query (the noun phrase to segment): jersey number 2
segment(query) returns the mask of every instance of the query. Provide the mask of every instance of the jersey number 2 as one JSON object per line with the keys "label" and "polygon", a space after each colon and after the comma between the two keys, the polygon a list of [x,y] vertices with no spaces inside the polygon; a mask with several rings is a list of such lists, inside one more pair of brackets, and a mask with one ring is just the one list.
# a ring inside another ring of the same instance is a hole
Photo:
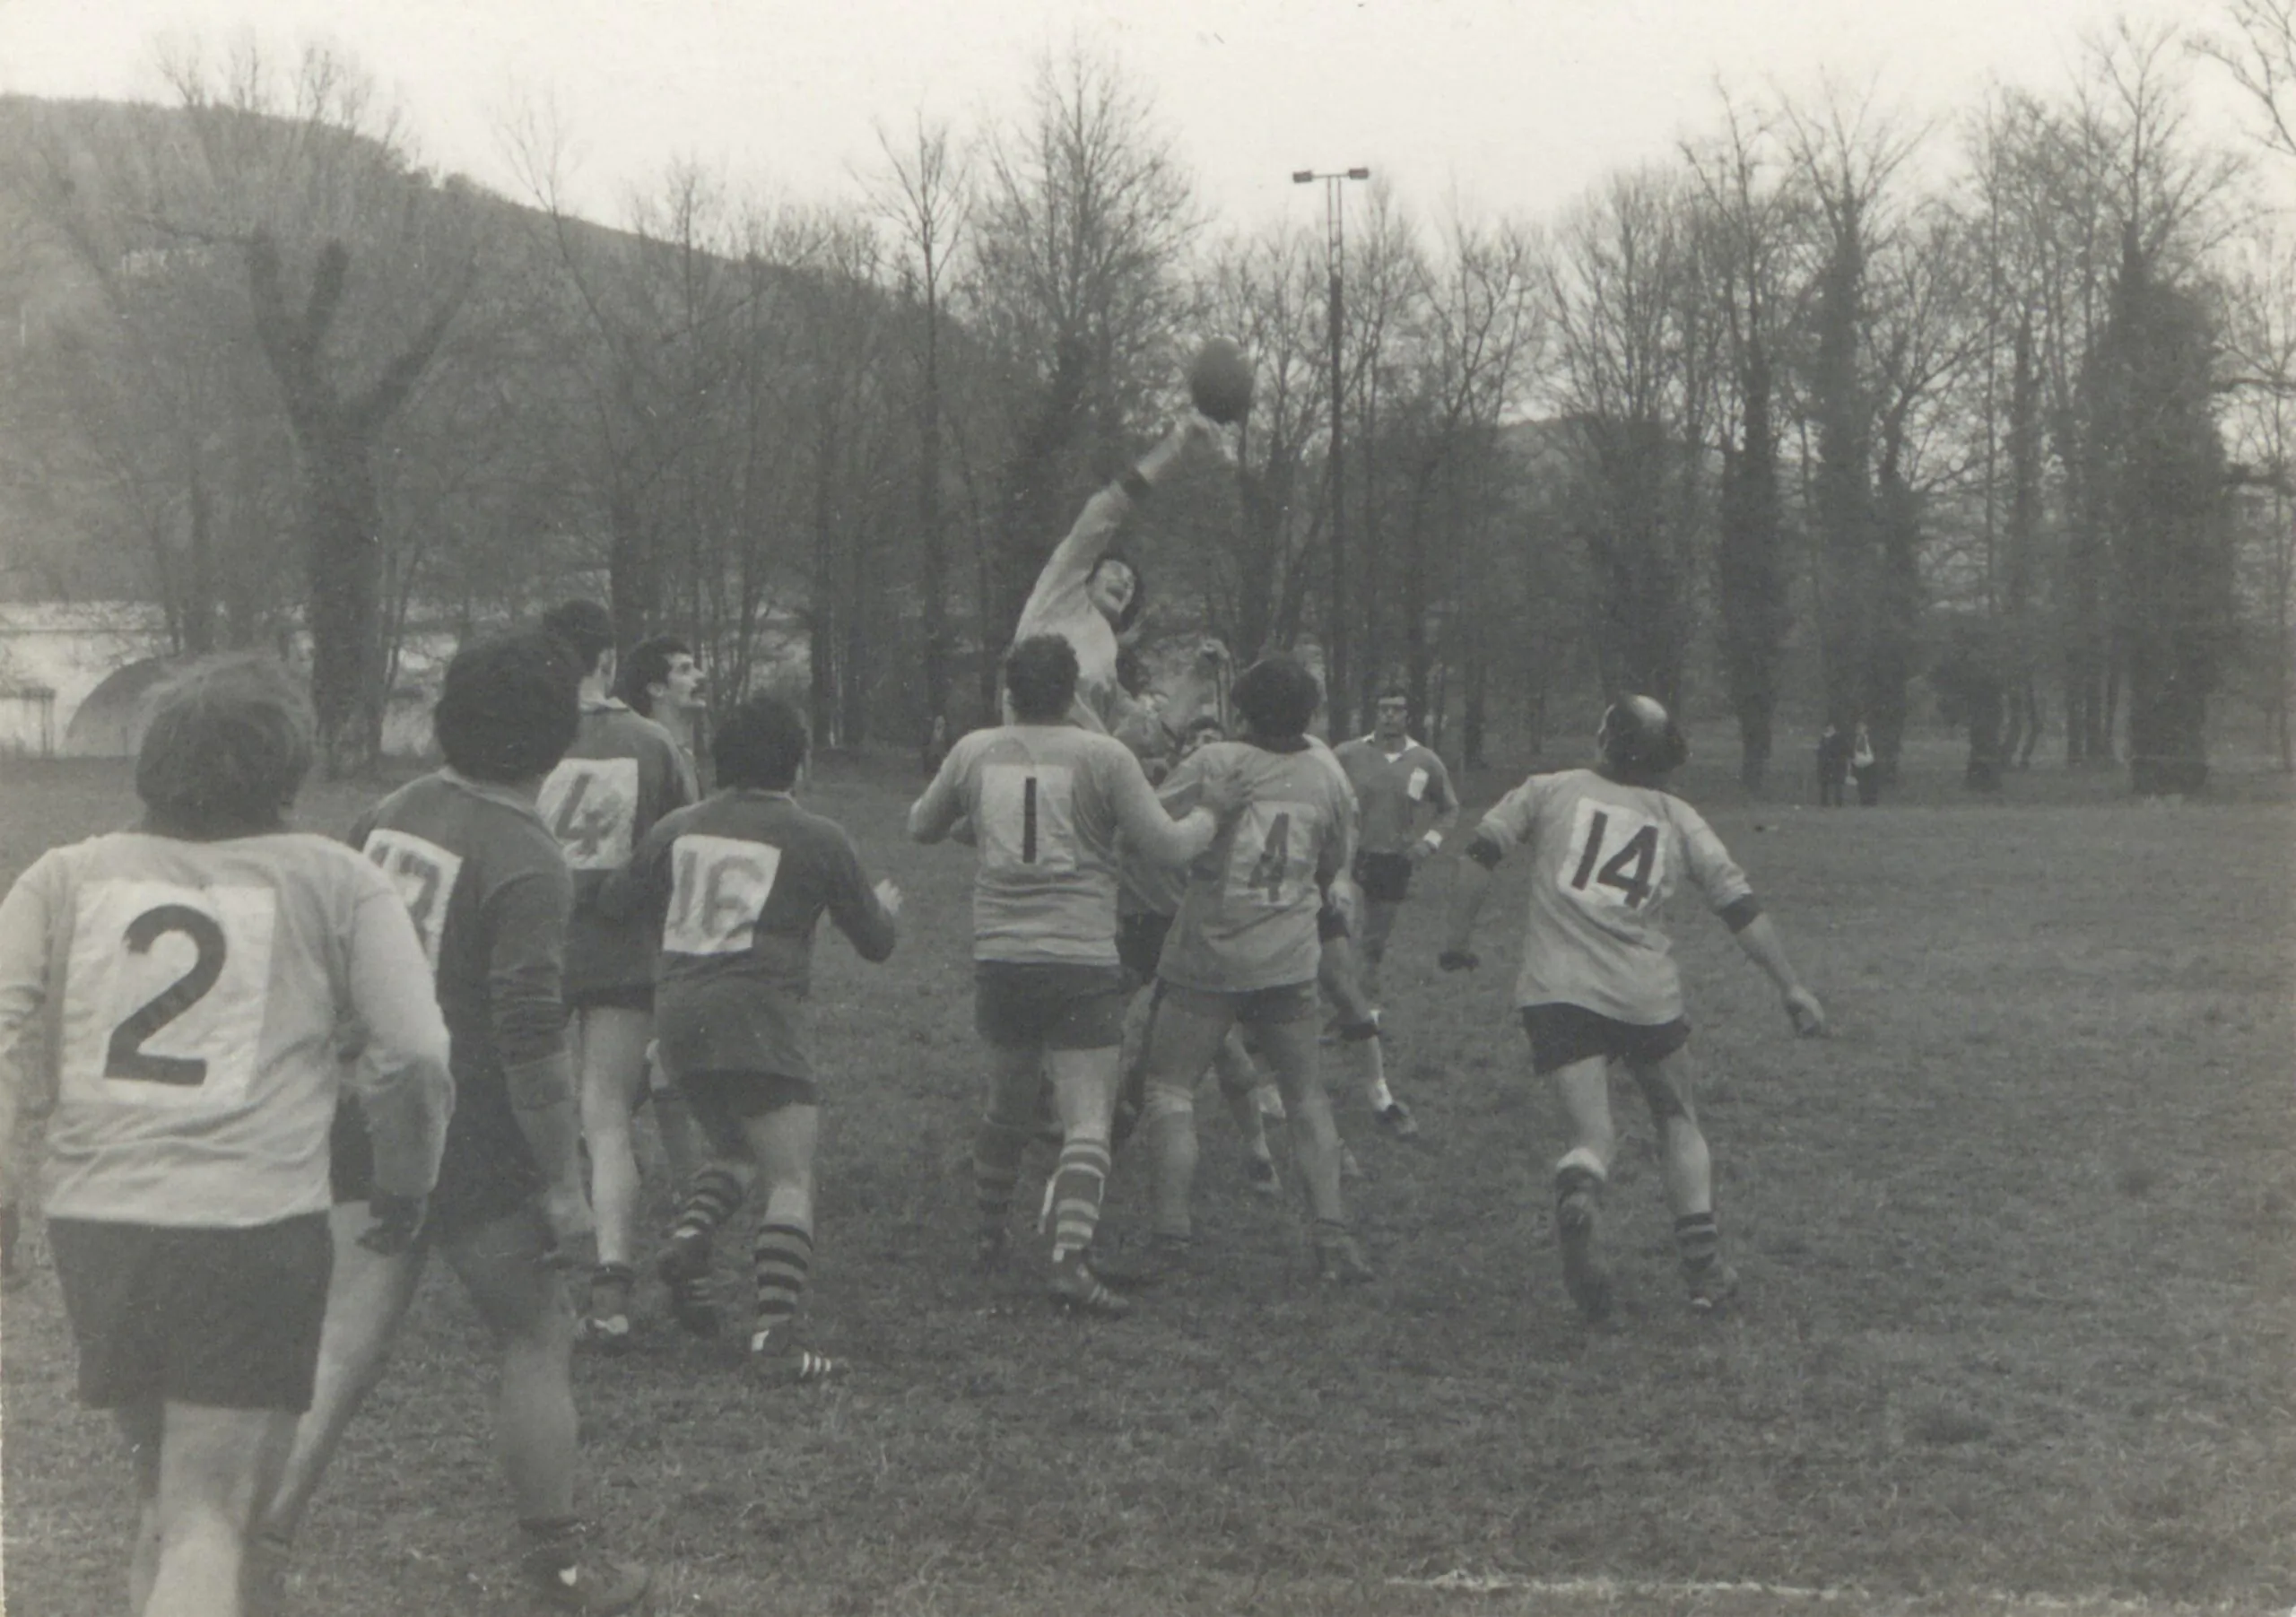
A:
{"label": "jersey number 2", "polygon": [[184,905],[162,905],[138,915],[126,929],[124,941],[132,952],[146,955],[160,937],[176,932],[191,939],[196,952],[189,970],[116,1025],[108,1046],[104,1076],[196,1088],[206,1079],[206,1060],[148,1053],[142,1048],[146,1040],[184,1014],[211,990],[221,977],[228,953],[225,933],[212,917]]}

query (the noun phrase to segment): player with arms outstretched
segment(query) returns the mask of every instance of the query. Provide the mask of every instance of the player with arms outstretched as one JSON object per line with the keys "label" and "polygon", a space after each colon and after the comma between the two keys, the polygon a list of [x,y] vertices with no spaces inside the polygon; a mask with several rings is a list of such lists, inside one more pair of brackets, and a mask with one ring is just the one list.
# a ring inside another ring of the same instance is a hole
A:
{"label": "player with arms outstretched", "polygon": [[[82,1401],[114,1412],[133,1456],[142,1515],[130,1569],[129,1611],[140,1617],[227,1617],[239,1613],[251,1521],[311,1397],[329,1281],[327,1133],[348,1074],[373,1126],[377,1195],[364,1239],[383,1250],[403,1248],[421,1228],[453,1100],[447,1038],[413,924],[385,876],[339,842],[290,832],[284,820],[313,757],[311,713],[283,669],[250,662],[198,671],[160,696],[139,750],[135,780],[147,813],[140,829],[50,850],[0,900],[0,1161],[8,1163],[21,1082],[54,1108],[46,1139],[49,1246],[78,1349]],[[361,1061],[348,1070],[337,1056],[337,1030],[351,1022],[367,1029]],[[36,1017],[45,1031],[39,1066],[23,1072],[17,1045]]]}
{"label": "player with arms outstretched", "polygon": [[1596,1247],[1596,1209],[1616,1145],[1606,1083],[1611,1062],[1622,1062],[1641,1091],[1657,1127],[1683,1280],[1693,1310],[1709,1312],[1727,1298],[1735,1278],[1721,1257],[1708,1145],[1696,1117],[1681,981],[1659,915],[1679,882],[1687,878],[1729,927],[1742,950],[1771,978],[1797,1032],[1822,1033],[1824,1012],[1796,975],[1774,927],[1721,841],[1691,804],[1663,789],[1669,775],[1687,759],[1687,742],[1662,705],[1644,695],[1624,696],[1605,712],[1597,735],[1597,766],[1531,777],[1490,810],[1468,842],[1452,902],[1442,969],[1473,969],[1473,927],[1507,849],[1526,847],[1534,859],[1522,965],[1517,992],[1535,1074],[1552,1078],[1573,1139],[1555,1170],[1556,1220],[1567,1290],[1590,1320],[1609,1313],[1612,1284]]}
{"label": "player with arms outstretched", "polygon": [[1067,717],[1079,726],[1113,735],[1143,757],[1166,754],[1190,718],[1214,702],[1224,654],[1208,644],[1159,707],[1126,691],[1118,672],[1123,639],[1134,633],[1147,603],[1139,562],[1112,548],[1125,520],[1147,501],[1155,484],[1194,447],[1217,445],[1222,429],[1200,413],[1191,413],[1176,425],[1128,471],[1092,496],[1045,564],[1020,616],[1013,640],[1054,634],[1070,642],[1079,665],[1076,695]]}
{"label": "player with arms outstretched", "polygon": [[1050,1295],[1071,1310],[1112,1317],[1128,1311],[1128,1301],[1107,1287],[1087,1264],[1109,1165],[1109,1135],[1126,1003],[1116,938],[1118,834],[1133,856],[1166,865],[1186,864],[1212,844],[1220,813],[1234,807],[1231,785],[1218,775],[1205,780],[1201,805],[1174,820],[1158,802],[1135,757],[1119,743],[1072,723],[1078,663],[1067,639],[1045,634],[1020,640],[1004,661],[1006,693],[1017,722],[961,738],[909,815],[910,835],[929,845],[967,822],[979,851],[974,897],[977,1029],[990,1048],[989,1100],[975,1142],[974,1166],[983,1266],[1001,1263],[1010,1244],[1009,1218],[1022,1161],[1034,1135],[1042,1075],[1049,1071],[1064,1139],[1051,1196],[1054,1227]]}
{"label": "player with arms outstretched", "polygon": [[256,1541],[262,1617],[277,1609],[293,1539],[344,1431],[377,1385],[431,1252],[443,1256],[485,1324],[500,1355],[495,1427],[520,1531],[522,1578],[557,1609],[586,1613],[624,1612],[644,1595],[645,1572],[598,1560],[574,1508],[577,1420],[570,1370],[574,1328],[561,1271],[589,1246],[593,1225],[581,1185],[578,1119],[561,986],[572,884],[556,841],[535,808],[539,787],[572,738],[578,723],[575,681],[558,648],[538,633],[475,642],[449,662],[432,723],[447,766],[403,786],[362,816],[349,836],[400,892],[423,943],[450,1034],[457,1102],[425,1232],[410,1249],[383,1255],[360,1249],[352,1238],[376,1190],[370,1136],[361,1108],[345,1106],[335,1132],[335,1266],[316,1395]]}
{"label": "player with arms outstretched", "polygon": [[1240,783],[1244,804],[1205,856],[1196,862],[1159,961],[1160,998],[1150,1037],[1142,1130],[1156,1156],[1158,1185],[1152,1265],[1161,1270],[1185,1266],[1193,1235],[1190,1205],[1196,1155],[1193,1091],[1230,1031],[1240,1022],[1251,1030],[1278,1085],[1312,1212],[1319,1271],[1335,1282],[1366,1279],[1370,1273],[1346,1224],[1339,1185],[1341,1149],[1318,1063],[1317,1018],[1322,939],[1344,929],[1329,900],[1330,887],[1347,869],[1354,811],[1343,774],[1312,749],[1305,732],[1322,699],[1315,676],[1292,657],[1275,655],[1251,665],[1237,680],[1231,698],[1244,723],[1244,740],[1205,745],[1178,768],[1161,790],[1166,807],[1183,809],[1213,780],[1229,777]]}
{"label": "player with arms outstretched", "polygon": [[610,1352],[628,1346],[640,1181],[631,1126],[645,1080],[651,1031],[656,940],[638,917],[610,917],[600,909],[599,896],[608,878],[627,867],[636,848],[659,818],[699,795],[690,763],[668,732],[610,695],[616,672],[613,629],[606,610],[596,602],[573,599],[544,613],[543,627],[569,648],[580,673],[581,722],[575,741],[543,785],[538,806],[573,873],[575,899],[565,964],[565,995],[573,1016],[574,1049],[582,1126],[591,1161],[591,1198],[597,1223],[598,1262],[580,1328],[583,1339]]}
{"label": "player with arms outstretched", "polygon": [[696,1334],[714,1334],[718,1318],[709,1284],[713,1237],[762,1178],[763,1216],[752,1249],[754,1291],[748,1361],[755,1372],[778,1380],[815,1381],[839,1372],[843,1364],[794,1342],[792,1326],[811,1276],[814,1245],[814,1161],[822,1098],[807,1014],[813,936],[825,913],[866,961],[882,963],[894,950],[900,893],[889,881],[871,885],[851,839],[839,825],[800,806],[793,797],[810,745],[803,718],[785,700],[754,696],[729,714],[712,747],[720,789],[700,804],[668,815],[648,834],[632,865],[627,900],[610,885],[607,905],[632,904],[660,937],[656,1021],[664,1065],[687,1096],[709,1146],[709,1161],[687,1189],[661,1266],[679,1323]]}

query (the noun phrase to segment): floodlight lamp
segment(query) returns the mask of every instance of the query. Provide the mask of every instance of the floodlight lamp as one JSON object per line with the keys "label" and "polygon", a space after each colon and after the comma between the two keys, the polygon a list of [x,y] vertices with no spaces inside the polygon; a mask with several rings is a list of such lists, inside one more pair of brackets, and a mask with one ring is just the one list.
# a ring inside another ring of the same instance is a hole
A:
{"label": "floodlight lamp", "polygon": [[1293,183],[1298,184],[1311,183],[1316,178],[1314,171],[1309,170],[1294,170],[1292,176]]}
{"label": "floodlight lamp", "polygon": [[1346,176],[1350,180],[1367,180],[1370,176],[1370,171],[1368,167],[1355,167],[1348,170]]}

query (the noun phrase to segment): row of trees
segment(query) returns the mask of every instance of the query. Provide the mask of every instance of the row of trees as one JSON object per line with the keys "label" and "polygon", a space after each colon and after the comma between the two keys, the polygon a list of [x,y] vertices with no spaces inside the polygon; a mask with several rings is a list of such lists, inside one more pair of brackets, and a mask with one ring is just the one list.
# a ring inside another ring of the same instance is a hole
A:
{"label": "row of trees", "polygon": [[[1474,762],[1502,724],[1536,742],[1549,717],[1627,688],[1735,714],[1746,784],[1761,787],[1787,717],[1865,718],[1892,769],[1924,674],[1970,733],[1973,786],[2031,760],[2053,721],[2069,763],[2129,755],[2140,791],[2190,790],[2205,778],[2207,700],[2244,670],[2288,760],[2296,252],[2252,226],[2241,165],[2187,126],[2193,54],[2176,36],[2120,31],[2057,98],[1999,91],[1956,125],[1918,128],[1867,102],[1735,100],[1668,162],[1611,177],[1553,222],[1418,216],[1376,187],[1351,220],[1340,386],[1344,577],[1332,573],[1325,244],[1307,229],[1215,230],[1142,94],[1110,62],[1074,54],[1041,65],[1027,117],[969,137],[925,123],[885,133],[880,162],[841,203],[760,206],[682,165],[608,230],[568,207],[560,140],[542,115],[505,131],[526,195],[509,201],[427,172],[355,71],[315,53],[283,79],[256,55],[169,63],[167,108],[2,103],[21,341],[7,362],[11,500],[67,542],[18,556],[17,593],[123,589],[157,599],[185,650],[309,636],[317,702],[339,764],[372,751],[398,649],[414,629],[465,629],[579,587],[606,594],[624,637],[672,628],[704,646],[725,692],[801,665],[818,735],[848,744],[991,711],[996,660],[1043,557],[1084,496],[1170,411],[1180,359],[1202,333],[1233,335],[1257,357],[1260,393],[1232,470],[1197,469],[1141,522],[1158,637],[1216,632],[1243,652],[1312,642],[1326,656],[1337,729],[1390,680]],[[2294,57],[2285,0],[2239,0],[2209,44],[2293,157],[2276,99]]]}

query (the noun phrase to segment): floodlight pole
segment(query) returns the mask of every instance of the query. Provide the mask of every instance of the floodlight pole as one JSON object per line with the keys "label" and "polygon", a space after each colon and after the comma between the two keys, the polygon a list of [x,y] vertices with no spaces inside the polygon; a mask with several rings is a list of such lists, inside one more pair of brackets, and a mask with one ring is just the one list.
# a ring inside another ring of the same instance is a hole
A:
{"label": "floodlight pole", "polygon": [[1358,166],[1337,171],[1294,170],[1294,184],[1324,183],[1326,202],[1328,292],[1328,352],[1330,407],[1328,552],[1331,577],[1326,596],[1330,620],[1326,626],[1326,668],[1330,724],[1335,736],[1352,732],[1353,713],[1348,651],[1346,548],[1344,540],[1343,429],[1344,418],[1343,353],[1344,316],[1343,269],[1344,258],[1343,188],[1347,182],[1370,179],[1370,169]]}

